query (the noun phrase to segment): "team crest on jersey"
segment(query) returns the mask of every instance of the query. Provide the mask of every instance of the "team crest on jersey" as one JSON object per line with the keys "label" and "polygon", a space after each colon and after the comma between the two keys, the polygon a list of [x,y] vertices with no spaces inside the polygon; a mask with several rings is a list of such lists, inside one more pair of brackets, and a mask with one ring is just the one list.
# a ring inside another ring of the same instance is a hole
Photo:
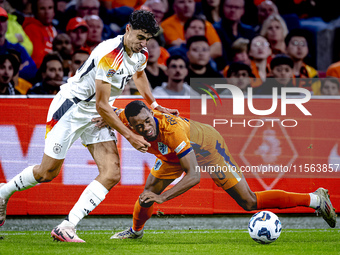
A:
{"label": "team crest on jersey", "polygon": [[168,150],[168,146],[160,142],[158,142],[158,149],[162,155],[165,155],[169,153]]}
{"label": "team crest on jersey", "polygon": [[159,170],[162,165],[162,161],[158,159],[157,159],[153,168],[154,168],[155,171]]}
{"label": "team crest on jersey", "polygon": [[107,72],[107,77],[111,77],[117,72],[113,69],[109,69],[108,74]]}

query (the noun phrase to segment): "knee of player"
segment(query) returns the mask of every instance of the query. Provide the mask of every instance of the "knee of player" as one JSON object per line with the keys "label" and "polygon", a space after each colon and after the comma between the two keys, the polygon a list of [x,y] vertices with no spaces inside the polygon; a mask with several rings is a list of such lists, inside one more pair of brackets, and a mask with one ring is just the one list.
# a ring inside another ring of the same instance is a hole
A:
{"label": "knee of player", "polygon": [[112,175],[106,175],[106,180],[107,180],[114,185],[118,183],[120,181],[121,177],[120,172],[118,172]]}
{"label": "knee of player", "polygon": [[139,203],[141,207],[150,207],[155,203],[153,202],[145,203],[140,201],[139,199]]}
{"label": "knee of player", "polygon": [[240,203],[241,206],[244,210],[249,211],[255,210],[257,209],[257,205],[256,196],[254,197],[251,196],[244,200]]}

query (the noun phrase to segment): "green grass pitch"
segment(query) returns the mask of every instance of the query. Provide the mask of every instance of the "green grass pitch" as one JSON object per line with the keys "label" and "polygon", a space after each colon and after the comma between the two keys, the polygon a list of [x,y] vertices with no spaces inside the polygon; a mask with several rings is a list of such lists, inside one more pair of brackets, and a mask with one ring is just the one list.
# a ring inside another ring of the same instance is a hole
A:
{"label": "green grass pitch", "polygon": [[150,230],[146,230],[142,239],[136,240],[109,240],[114,231],[78,231],[77,234],[87,242],[85,243],[65,243],[53,241],[50,236],[50,232],[44,231],[0,231],[0,254],[18,255],[21,254],[66,254],[64,255],[79,254],[103,255],[110,254],[202,254],[233,254],[231,255],[244,254],[250,255],[257,254],[304,254],[340,254],[340,229],[283,229],[280,238],[273,243],[266,245],[262,245],[253,241],[246,230],[164,230],[160,231]]}

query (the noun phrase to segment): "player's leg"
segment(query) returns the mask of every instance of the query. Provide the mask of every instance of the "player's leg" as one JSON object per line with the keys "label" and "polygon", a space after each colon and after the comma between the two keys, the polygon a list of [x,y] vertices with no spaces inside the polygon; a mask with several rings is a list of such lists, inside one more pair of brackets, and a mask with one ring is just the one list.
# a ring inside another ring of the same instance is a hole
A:
{"label": "player's leg", "polygon": [[[147,220],[152,216],[153,210],[153,202],[151,203],[142,203],[138,197],[134,207],[133,218],[133,224],[132,229],[137,232],[138,231],[142,231]],[[158,195],[162,193],[167,186],[171,184],[174,180],[175,179],[160,179],[155,177],[151,174],[149,174],[145,186],[144,191],[150,191]]]}
{"label": "player's leg", "polygon": [[312,193],[299,193],[289,192],[282,190],[271,190],[256,192],[251,191],[244,177],[242,180],[234,186],[226,190],[227,193],[244,209],[248,211],[251,210],[274,209],[285,209],[299,206],[310,207],[317,210],[323,217],[330,227],[334,228],[336,224],[336,216],[335,211],[329,198],[328,191],[322,188],[320,188],[316,191]]}
{"label": "player's leg", "polygon": [[7,203],[10,197],[17,191],[23,191],[35,186],[37,184],[43,182],[48,182],[54,179],[59,173],[64,159],[55,159],[48,156],[44,154],[42,161],[40,165],[30,166],[26,168],[7,183],[0,184],[0,227],[4,224],[6,217],[6,213]]}
{"label": "player's leg", "polygon": [[[147,220],[151,218],[153,211],[153,203],[142,203],[138,197],[134,207],[133,218],[133,226],[124,231],[114,234],[110,239],[139,239],[143,237],[143,229],[145,224]],[[144,191],[150,191],[156,194],[161,194],[164,189],[175,180],[173,179],[160,179],[155,177],[151,174],[149,174],[145,186]]]}
{"label": "player's leg", "polygon": [[[110,189],[118,183],[120,179],[120,168],[118,150],[115,141],[107,141],[88,145],[88,148],[97,165],[100,174],[87,186],[74,206],[71,210],[66,218],[62,223],[52,230],[52,237],[60,241],[69,242],[85,242],[75,235],[75,228],[77,224],[103,201]],[[58,233],[63,232],[63,237]],[[69,237],[65,236],[65,232]]]}
{"label": "player's leg", "polygon": [[[173,164],[157,159],[156,160],[155,164],[150,173],[147,179],[145,186],[144,191],[150,191],[156,194],[161,194],[169,184],[170,185],[176,178],[180,177],[183,171],[179,164]],[[126,230],[121,232],[117,233],[110,238],[112,239],[133,239],[142,238],[143,234],[143,229],[146,222],[152,216],[153,210],[153,203],[142,203],[138,197],[134,207],[133,218],[133,226]]]}

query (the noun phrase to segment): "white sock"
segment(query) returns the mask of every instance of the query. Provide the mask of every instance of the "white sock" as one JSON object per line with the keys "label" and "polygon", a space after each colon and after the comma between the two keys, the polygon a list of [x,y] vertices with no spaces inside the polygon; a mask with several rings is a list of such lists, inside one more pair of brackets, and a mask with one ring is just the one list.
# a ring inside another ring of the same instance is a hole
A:
{"label": "white sock", "polygon": [[23,171],[17,175],[7,183],[0,188],[0,197],[1,197],[5,199],[9,199],[12,194],[17,191],[20,191],[28,189],[34,186],[38,183],[34,177],[33,172],[33,167],[35,166],[30,166],[26,168]]}
{"label": "white sock", "polygon": [[133,234],[134,232],[137,236],[138,235],[142,234],[143,230],[143,229],[139,231],[136,231],[131,227]]}
{"label": "white sock", "polygon": [[320,205],[320,201],[321,203],[319,196],[313,193],[309,193],[310,197],[310,203],[309,207],[313,208],[314,209],[318,208]]}
{"label": "white sock", "polygon": [[80,220],[86,216],[97,206],[104,200],[106,195],[109,191],[100,183],[98,181],[94,180],[88,185],[81,195],[77,202],[74,206],[70,212],[68,216],[68,221],[75,225],[76,226]]}

